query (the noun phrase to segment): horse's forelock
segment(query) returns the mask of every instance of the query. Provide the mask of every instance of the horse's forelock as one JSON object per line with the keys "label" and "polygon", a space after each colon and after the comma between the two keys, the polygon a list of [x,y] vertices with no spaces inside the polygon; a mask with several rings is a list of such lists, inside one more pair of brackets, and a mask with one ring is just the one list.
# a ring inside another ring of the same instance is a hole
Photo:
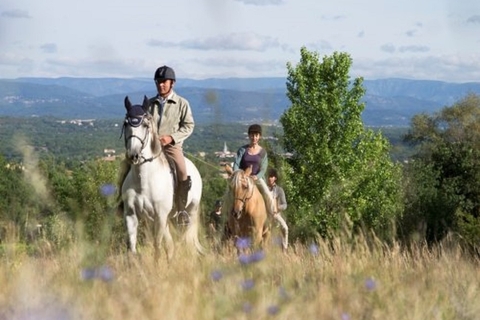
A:
{"label": "horse's forelock", "polygon": [[238,190],[242,190],[246,187],[244,185],[246,181],[246,186],[248,190],[252,190],[251,189],[253,185],[253,180],[248,176],[247,176],[243,170],[238,170],[233,173],[233,174],[231,178],[231,186],[234,191]]}

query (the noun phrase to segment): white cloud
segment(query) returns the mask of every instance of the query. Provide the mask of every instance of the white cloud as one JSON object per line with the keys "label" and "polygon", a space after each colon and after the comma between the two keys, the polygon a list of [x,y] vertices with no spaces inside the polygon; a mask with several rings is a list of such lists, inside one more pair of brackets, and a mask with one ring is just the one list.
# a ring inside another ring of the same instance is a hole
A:
{"label": "white cloud", "polygon": [[285,64],[299,59],[301,46],[317,51],[323,56],[334,51],[344,51],[352,57],[356,71],[366,78],[395,77],[422,78],[458,81],[480,79],[478,62],[480,7],[478,0],[447,1],[446,5],[438,5],[438,0],[406,0],[385,7],[384,0],[370,0],[367,4],[352,0],[333,1],[271,0],[182,0],[169,1],[166,10],[159,9],[157,0],[127,1],[99,0],[83,0],[73,5],[64,0],[0,0],[0,77],[49,76],[53,77],[74,76],[150,77],[155,68],[163,64],[170,64],[183,78],[284,76],[286,72]]}
{"label": "white cloud", "polygon": [[414,37],[417,32],[417,30],[407,30],[405,34],[409,37]]}
{"label": "white cloud", "polygon": [[24,10],[14,9],[15,10],[11,10],[3,11],[0,16],[2,17],[9,18],[27,18],[27,19],[31,18],[31,17],[28,12],[29,11]]}
{"label": "white cloud", "polygon": [[381,51],[389,53],[394,53],[396,51],[396,47],[392,44],[390,43],[386,43],[388,44],[384,44],[380,47]]}
{"label": "white cloud", "polygon": [[55,53],[57,52],[57,48],[56,44],[52,43],[46,43],[42,45],[41,44],[40,49],[45,53]]}
{"label": "white cloud", "polygon": [[254,33],[231,33],[233,34],[222,35],[201,39],[190,39],[177,42],[171,42],[159,40],[149,40],[147,44],[150,46],[169,47],[174,47],[198,50],[213,50],[226,51],[230,50],[251,51],[260,51],[262,52],[272,48],[280,48],[282,46],[277,39],[272,37],[259,35]]}
{"label": "white cloud", "polygon": [[264,6],[269,5],[280,5],[285,3],[285,0],[235,0],[235,1],[244,3],[248,5]]}
{"label": "white cloud", "polygon": [[410,45],[408,46],[400,46],[398,49],[398,51],[402,53],[409,52],[414,52],[418,53],[431,51],[430,50],[428,46],[414,45]]}
{"label": "white cloud", "polygon": [[467,23],[478,24],[480,24],[480,15],[472,15],[474,16],[470,16],[467,20]]}

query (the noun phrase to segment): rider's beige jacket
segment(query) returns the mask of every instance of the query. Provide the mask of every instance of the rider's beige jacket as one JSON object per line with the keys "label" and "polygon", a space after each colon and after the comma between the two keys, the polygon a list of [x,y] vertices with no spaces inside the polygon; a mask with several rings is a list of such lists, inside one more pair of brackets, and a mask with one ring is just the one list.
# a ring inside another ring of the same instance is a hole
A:
{"label": "rider's beige jacket", "polygon": [[172,92],[166,100],[163,106],[163,110],[160,118],[159,111],[161,107],[161,98],[157,96],[150,99],[150,103],[151,103],[149,111],[154,117],[154,121],[158,126],[158,135],[168,135],[172,136],[175,145],[181,146],[184,140],[188,138],[192,134],[194,127],[194,121],[191,109],[188,101],[184,98],[172,91]]}

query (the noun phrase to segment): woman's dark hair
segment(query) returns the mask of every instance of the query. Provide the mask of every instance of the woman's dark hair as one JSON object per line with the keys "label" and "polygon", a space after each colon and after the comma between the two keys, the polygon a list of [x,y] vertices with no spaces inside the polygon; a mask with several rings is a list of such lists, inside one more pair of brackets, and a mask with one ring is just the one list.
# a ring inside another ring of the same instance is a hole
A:
{"label": "woman's dark hair", "polygon": [[255,133],[263,134],[262,133],[262,127],[258,124],[252,124],[248,129],[248,134]]}

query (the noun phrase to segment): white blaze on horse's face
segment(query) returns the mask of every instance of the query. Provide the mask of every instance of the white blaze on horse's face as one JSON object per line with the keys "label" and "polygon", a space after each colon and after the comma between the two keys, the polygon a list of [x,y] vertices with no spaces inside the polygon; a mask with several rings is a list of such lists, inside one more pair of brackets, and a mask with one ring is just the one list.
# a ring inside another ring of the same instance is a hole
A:
{"label": "white blaze on horse's face", "polygon": [[235,177],[237,178],[233,181],[237,181],[233,187],[235,201],[234,199],[233,213],[238,220],[241,217],[244,207],[246,201],[252,196],[251,185],[251,180],[244,174],[240,177]]}
{"label": "white blaze on horse's face", "polygon": [[148,122],[145,116],[141,124],[138,126],[134,127],[130,125],[127,125],[125,131],[125,142],[127,157],[133,164],[138,164],[143,158],[151,156],[143,154],[143,153],[150,149],[146,148],[150,142],[150,133],[149,120]]}

